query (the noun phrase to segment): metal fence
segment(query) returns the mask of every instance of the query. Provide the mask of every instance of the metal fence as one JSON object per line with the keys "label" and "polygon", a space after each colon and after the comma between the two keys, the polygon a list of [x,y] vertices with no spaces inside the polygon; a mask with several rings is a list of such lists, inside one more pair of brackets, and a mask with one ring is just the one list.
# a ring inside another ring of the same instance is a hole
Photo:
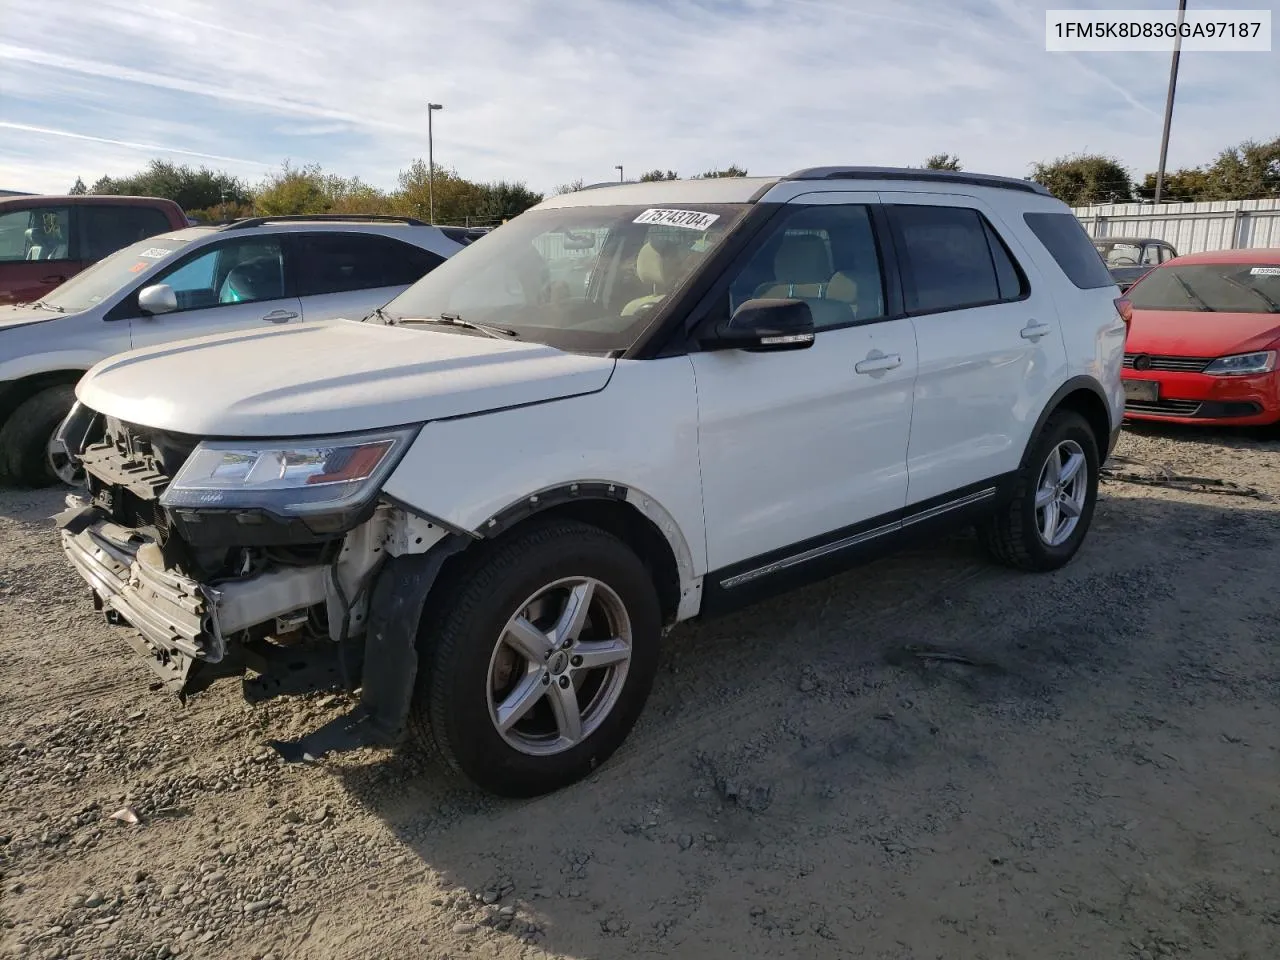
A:
{"label": "metal fence", "polygon": [[1172,244],[1180,254],[1222,249],[1280,247],[1280,199],[1270,199],[1152,204],[1126,203],[1073,208],[1074,213],[1092,237],[1138,237],[1164,240]]}

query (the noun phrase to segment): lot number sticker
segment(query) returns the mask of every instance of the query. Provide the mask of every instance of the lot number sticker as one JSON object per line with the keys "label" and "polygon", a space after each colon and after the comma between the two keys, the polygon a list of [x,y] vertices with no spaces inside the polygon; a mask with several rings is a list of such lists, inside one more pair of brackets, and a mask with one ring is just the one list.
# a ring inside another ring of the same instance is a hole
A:
{"label": "lot number sticker", "polygon": [[639,224],[648,224],[678,227],[701,231],[707,229],[718,219],[719,215],[687,210],[656,208],[651,208],[640,214],[633,222]]}
{"label": "lot number sticker", "polygon": [[137,256],[149,259],[162,259],[172,252],[164,248],[152,247],[141,251]]}
{"label": "lot number sticker", "polygon": [[1260,276],[1280,276],[1280,266],[1257,266],[1250,269],[1251,275]]}

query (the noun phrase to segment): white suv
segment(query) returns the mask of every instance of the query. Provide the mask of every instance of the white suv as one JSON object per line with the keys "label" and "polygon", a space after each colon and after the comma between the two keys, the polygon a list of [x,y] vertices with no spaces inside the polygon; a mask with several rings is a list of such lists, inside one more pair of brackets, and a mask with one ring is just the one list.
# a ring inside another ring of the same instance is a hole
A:
{"label": "white suv", "polygon": [[365,322],[303,325],[135,352],[98,364],[82,381],[61,438],[86,470],[89,493],[57,518],[66,553],[112,618],[132,623],[131,641],[175,689],[253,667],[245,687],[256,696],[294,685],[289,662],[363,686],[357,711],[281,750],[315,756],[362,742],[394,743],[409,728],[479,785],[508,795],[537,795],[582,778],[621,744],[647,699],[664,629],[830,573],[904,541],[960,524],[976,525],[994,557],[1025,570],[1055,570],[1080,548],[1093,514],[1099,470],[1121,426],[1124,327],[1105,266],[1068,209],[1031,182],[978,175],[863,168],[819,168],[776,179],[722,179],[611,186],[554,197],[463,250]]}
{"label": "white suv", "polygon": [[214,333],[344,317],[359,320],[392,298],[465,245],[467,231],[434,227],[406,217],[306,217],[248,218],[219,227],[197,227],[146,238],[103,259],[33,303],[0,307],[0,481],[34,486],[54,480],[48,457],[50,437],[72,406],[74,384],[89,367],[103,358],[130,349]]}

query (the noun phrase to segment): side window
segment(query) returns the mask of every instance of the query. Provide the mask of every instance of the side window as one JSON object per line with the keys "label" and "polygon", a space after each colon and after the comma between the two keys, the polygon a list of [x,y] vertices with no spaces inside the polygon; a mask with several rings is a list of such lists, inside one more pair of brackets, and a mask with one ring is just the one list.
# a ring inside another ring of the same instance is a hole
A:
{"label": "side window", "polygon": [[1025,281],[1007,249],[980,213],[969,208],[922,205],[899,205],[889,210],[902,241],[906,305],[909,312],[919,313],[951,310],[1016,299],[1025,294]]}
{"label": "side window", "polygon": [[296,236],[295,249],[298,254],[299,296],[311,296],[382,287],[412,284],[444,260],[440,256],[391,238],[366,234],[326,232]]}
{"label": "side window", "polygon": [[37,207],[0,214],[0,263],[27,260],[70,260],[70,212],[68,207]]}
{"label": "side window", "polygon": [[1161,262],[1161,247],[1157,244],[1148,244],[1144,246],[1141,259],[1142,265],[1155,265]]}
{"label": "side window", "polygon": [[278,237],[252,237],[221,242],[204,249],[189,259],[158,275],[152,283],[166,283],[174,289],[180,311],[208,308],[227,304],[263,301],[284,297],[283,259],[280,241]]}
{"label": "side window", "polygon": [[1167,245],[1162,244],[1160,247],[1159,262],[1166,262],[1175,258],[1176,254],[1173,248]]}
{"label": "side window", "polygon": [[989,247],[996,271],[1000,300],[1019,300],[1029,293],[1029,285],[1023,272],[1005,243],[989,222],[982,218]]}
{"label": "side window", "polygon": [[1069,212],[1029,212],[1024,214],[1024,221],[1074,285],[1082,289],[1096,289],[1115,285],[1115,281],[1099,253],[1075,216]]}
{"label": "side window", "polygon": [[806,300],[812,311],[816,328],[823,328],[881,319],[885,312],[881,263],[868,208],[864,205],[797,205],[731,282],[729,293],[730,313],[747,300],[758,298],[793,298]]}
{"label": "side window", "polygon": [[76,211],[80,239],[79,258],[87,260],[98,260],[124,247],[170,229],[169,221],[160,210],[147,206],[86,204],[78,206]]}

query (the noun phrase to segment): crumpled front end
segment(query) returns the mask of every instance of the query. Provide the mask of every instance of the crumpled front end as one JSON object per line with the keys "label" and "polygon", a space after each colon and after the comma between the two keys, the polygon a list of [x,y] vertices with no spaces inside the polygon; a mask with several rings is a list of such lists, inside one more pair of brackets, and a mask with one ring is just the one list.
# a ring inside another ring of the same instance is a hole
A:
{"label": "crumpled front end", "polygon": [[167,508],[160,497],[201,441],[121,422],[77,407],[61,432],[69,454],[83,471],[86,495],[68,497],[66,510],[55,518],[65,553],[110,621],[133,628],[123,633],[167,688],[181,695],[223,676],[244,676],[245,692],[251,699],[341,685],[352,691],[362,684],[362,719],[380,715],[382,739],[395,739],[407,709],[415,662],[416,615],[411,624],[400,614],[405,582],[421,593],[427,589],[448,550],[431,557],[428,578],[420,575],[429,551],[454,535],[384,499],[372,498],[367,506],[335,516],[285,517],[256,510]]}

